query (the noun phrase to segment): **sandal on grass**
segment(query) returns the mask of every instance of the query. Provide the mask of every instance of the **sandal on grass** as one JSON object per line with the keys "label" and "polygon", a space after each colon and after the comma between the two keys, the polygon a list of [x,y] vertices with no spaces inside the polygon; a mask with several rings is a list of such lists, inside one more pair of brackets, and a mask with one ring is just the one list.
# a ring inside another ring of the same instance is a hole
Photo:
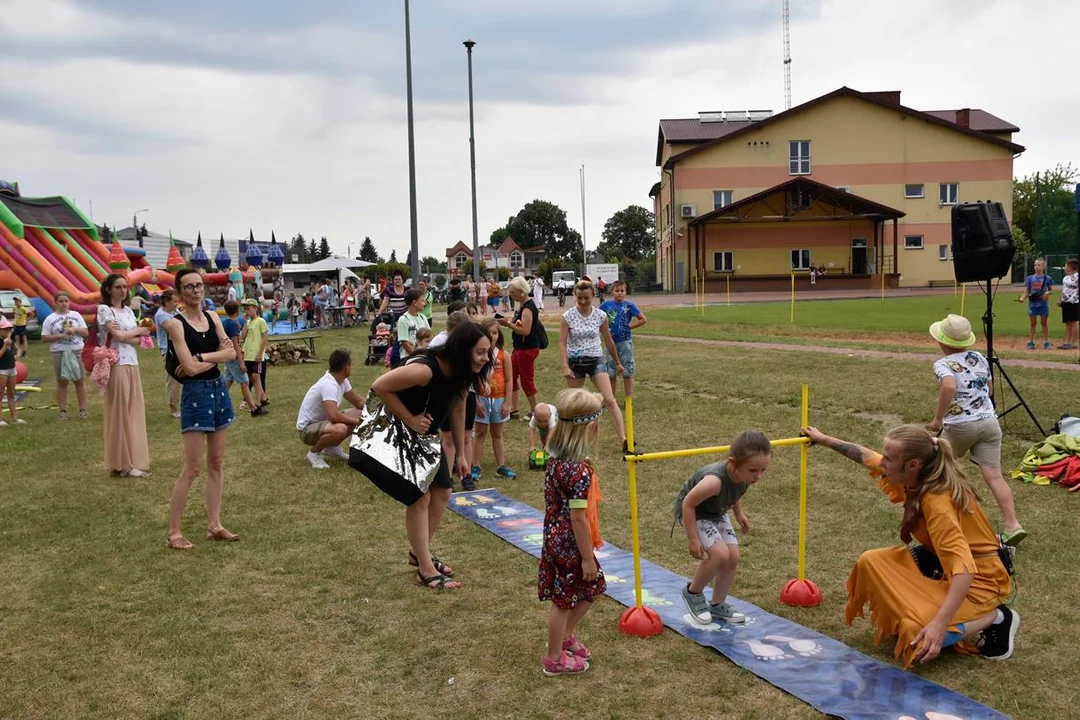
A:
{"label": "sandal on grass", "polygon": [[1015,547],[1028,536],[1028,532],[1022,528],[1012,532],[1002,532],[999,537],[1002,543],[1007,546]]}
{"label": "sandal on grass", "polygon": [[562,645],[562,650],[566,653],[584,659],[588,659],[592,656],[590,650],[573,635],[569,635],[564,641]]}
{"label": "sandal on grass", "polygon": [[194,548],[194,544],[181,535],[181,536],[167,538],[167,548],[177,550],[190,550]]}
{"label": "sandal on grass", "polygon": [[[436,571],[440,574],[450,578],[454,577],[454,571],[436,556],[432,555],[431,558]],[[410,551],[408,565],[415,567],[419,567],[418,560],[413,551]]]}
{"label": "sandal on grass", "polygon": [[240,540],[240,535],[229,531],[223,527],[216,530],[207,529],[206,539],[208,540],[228,542],[235,542]]}
{"label": "sandal on grass", "polygon": [[417,585],[431,589],[438,589],[447,590],[461,588],[461,583],[453,580],[449,577],[442,574],[438,574],[430,576],[425,576],[421,571],[417,570]]}
{"label": "sandal on grass", "polygon": [[583,673],[589,669],[589,663],[584,658],[563,652],[560,656],[558,660],[551,660],[550,658],[544,657],[542,664],[542,672],[544,676],[551,677]]}

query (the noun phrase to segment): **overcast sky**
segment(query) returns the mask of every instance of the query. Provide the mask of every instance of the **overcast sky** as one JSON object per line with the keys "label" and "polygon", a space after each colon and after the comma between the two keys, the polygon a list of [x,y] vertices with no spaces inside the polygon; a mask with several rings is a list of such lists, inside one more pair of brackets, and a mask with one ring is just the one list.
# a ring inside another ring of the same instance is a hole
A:
{"label": "overcast sky", "polygon": [[[25,196],[67,194],[101,223],[127,225],[136,209],[150,228],[184,237],[242,236],[252,227],[257,239],[326,235],[339,253],[369,234],[383,255],[396,248],[401,261],[409,249],[409,228],[403,1],[395,0],[0,0],[0,178],[19,181]],[[660,117],[693,117],[699,110],[783,108],[781,0],[412,0],[412,31],[420,253],[442,258],[446,247],[471,238],[466,54],[461,41],[473,38],[480,242],[535,197],[553,201],[567,211],[571,227],[582,228],[578,168],[586,166],[586,241],[595,247],[607,217],[630,204],[649,205],[648,189],[659,176],[653,160]],[[797,104],[845,85],[863,91],[900,89],[904,104],[918,109],[983,108],[1021,127],[1014,139],[1029,149],[1014,164],[1018,176],[1068,160],[1080,166],[1075,44],[1080,4],[1069,0],[792,0],[793,103]]]}

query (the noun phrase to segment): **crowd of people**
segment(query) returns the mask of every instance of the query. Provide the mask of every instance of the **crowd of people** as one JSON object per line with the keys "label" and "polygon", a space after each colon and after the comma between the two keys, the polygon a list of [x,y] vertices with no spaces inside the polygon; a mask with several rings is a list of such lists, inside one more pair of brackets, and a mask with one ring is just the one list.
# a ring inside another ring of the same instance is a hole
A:
{"label": "crowd of people", "polygon": [[[456,480],[464,491],[474,490],[481,477],[486,439],[490,434],[497,478],[516,479],[504,442],[519,419],[531,449],[546,456],[544,541],[538,576],[538,598],[551,603],[542,673],[550,676],[585,672],[592,652],[577,637],[578,624],[607,585],[594,552],[600,546],[599,479],[588,457],[597,440],[599,419],[606,410],[623,454],[630,453],[616,390],[619,376],[627,398],[632,395],[635,370],[633,331],[649,321],[619,281],[610,284],[611,299],[597,305],[596,286],[587,277],[574,286],[575,303],[559,317],[558,345],[551,349],[542,317],[542,284],[515,277],[505,287],[510,317],[470,297],[478,285],[452,282],[443,329],[434,335],[431,290],[424,281],[409,289],[398,272],[383,286],[376,311],[394,329],[387,356],[389,369],[372,382],[368,399],[351,385],[353,352],[343,347],[330,352],[326,371],[301,399],[295,427],[311,468],[325,470],[330,459],[347,462],[405,505],[404,523],[417,585],[450,591],[463,585],[457,571],[431,550]],[[886,433],[880,454],[808,426],[801,431],[815,445],[829,448],[865,466],[892,502],[904,505],[897,546],[862,553],[850,574],[845,618],[850,624],[869,607],[878,638],[897,636],[896,654],[908,665],[931,660],[947,647],[999,660],[1011,656],[1020,617],[1005,604],[1011,592],[1011,552],[1027,535],[1016,514],[1012,493],[1000,470],[1002,432],[992,405],[992,376],[967,319],[951,314],[928,328],[942,356],[932,365],[940,390],[929,427],[901,426]],[[87,417],[86,374],[78,358],[86,343],[93,343],[93,380],[104,400],[104,465],[113,475],[142,478],[151,473],[138,352],[155,332],[166,373],[164,403],[179,422],[184,448],[183,467],[172,488],[166,545],[169,549],[192,550],[180,527],[192,484],[206,468],[206,540],[234,542],[241,538],[222,524],[221,505],[227,437],[235,418],[229,387],[240,384],[246,410],[256,417],[267,414],[266,359],[268,330],[257,299],[228,300],[224,318],[205,308],[205,286],[197,269],[178,270],[174,289],[163,291],[153,325],[135,318],[125,277],[112,273],[101,283],[101,300],[92,328],[58,294],[56,311],[44,321],[42,340],[51,346],[61,420],[66,420],[69,385],[75,384],[80,419]],[[727,600],[740,559],[738,535],[751,529],[743,501],[750,487],[764,479],[773,451],[766,435],[748,429],[736,437],[726,458],[698,469],[676,492],[672,518],[685,529],[689,553],[699,564],[682,594],[691,622],[741,624],[748,619]],[[432,470],[427,482],[409,485],[401,467],[361,460],[341,446],[372,420],[372,402],[380,407],[402,458],[426,446]],[[958,461],[965,457],[975,464],[1003,516],[1003,530],[995,533]],[[11,323],[0,317],[0,377],[5,391],[14,392],[14,360],[23,353]],[[546,349],[556,353],[567,386],[543,400],[536,378],[537,360]],[[1037,265],[1023,298],[1048,298],[1051,286]],[[330,307],[336,291],[329,285],[312,289]],[[358,290],[347,283],[355,310]],[[11,422],[19,422],[10,401]]]}

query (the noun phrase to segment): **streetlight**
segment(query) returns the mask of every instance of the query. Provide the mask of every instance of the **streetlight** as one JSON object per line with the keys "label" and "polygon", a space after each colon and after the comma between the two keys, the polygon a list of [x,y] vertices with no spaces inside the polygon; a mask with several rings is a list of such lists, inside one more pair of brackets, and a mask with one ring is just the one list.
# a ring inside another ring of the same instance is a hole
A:
{"label": "streetlight", "polygon": [[351,243],[347,243],[347,255],[350,260],[354,259],[351,250],[351,246],[353,243],[349,242]]}
{"label": "streetlight", "polygon": [[[469,118],[470,134],[469,142],[470,148],[472,219],[473,259],[473,282],[480,282],[480,259],[478,241],[477,201],[476,188],[476,169],[474,123],[473,92],[472,51],[476,43],[471,40],[467,40],[462,43],[467,48],[468,71]],[[496,280],[498,273],[496,268]]]}
{"label": "streetlight", "polygon": [[133,215],[133,230],[139,246],[141,249],[143,246],[143,242],[142,235],[138,228],[137,219],[138,214],[151,211],[148,209],[142,209],[134,212]]}
{"label": "streetlight", "polygon": [[419,281],[420,268],[419,261],[415,167],[413,104],[411,59],[411,46],[409,0],[405,0],[404,4],[405,14],[405,42],[407,85],[407,111],[410,208],[411,240],[411,274],[414,287]]}

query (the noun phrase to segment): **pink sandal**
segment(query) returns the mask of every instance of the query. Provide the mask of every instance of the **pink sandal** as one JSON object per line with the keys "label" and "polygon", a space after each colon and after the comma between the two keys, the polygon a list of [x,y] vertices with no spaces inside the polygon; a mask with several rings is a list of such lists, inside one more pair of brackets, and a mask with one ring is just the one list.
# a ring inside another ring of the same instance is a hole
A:
{"label": "pink sandal", "polygon": [[577,639],[575,635],[569,635],[563,643],[562,650],[566,653],[586,660],[591,657],[591,652],[586,646]]}
{"label": "pink sandal", "polygon": [[552,677],[562,675],[579,674],[589,670],[589,663],[583,658],[563,652],[558,660],[552,660],[546,657],[543,658],[542,669],[543,676]]}

